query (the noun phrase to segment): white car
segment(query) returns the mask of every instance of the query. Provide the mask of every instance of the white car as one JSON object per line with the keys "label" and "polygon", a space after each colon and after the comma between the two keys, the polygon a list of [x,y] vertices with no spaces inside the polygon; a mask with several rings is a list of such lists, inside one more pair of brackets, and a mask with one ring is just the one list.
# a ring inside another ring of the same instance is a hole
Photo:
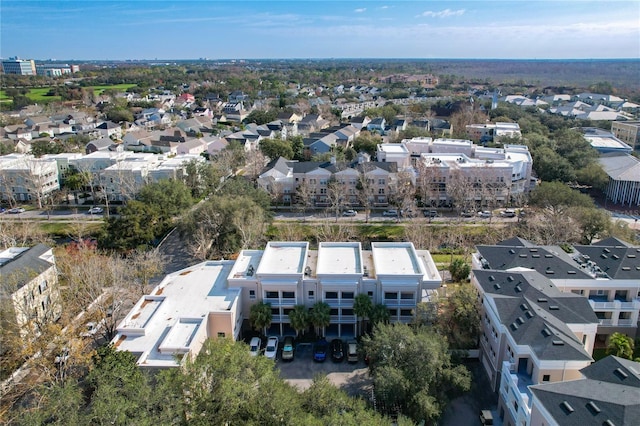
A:
{"label": "white car", "polygon": [[344,216],[348,217],[352,217],[357,215],[357,212],[355,210],[349,209],[351,210],[346,210],[341,214]]}
{"label": "white car", "polygon": [[383,212],[383,216],[390,217],[398,217],[398,212],[399,211],[391,209],[393,210],[387,210]]}
{"label": "white car", "polygon": [[480,211],[479,213],[478,211],[478,216],[484,218],[488,218],[492,217],[492,212],[488,211]]}
{"label": "white car", "polygon": [[269,337],[265,351],[265,355],[267,358],[275,360],[277,355],[279,340],[277,337]]}
{"label": "white car", "polygon": [[20,208],[16,207],[16,208],[9,209],[7,212],[10,214],[19,214],[25,212],[25,210],[24,208]]}
{"label": "white car", "polygon": [[101,207],[97,207],[97,206],[89,209],[88,212],[90,214],[98,214],[103,213],[103,209]]}
{"label": "white car", "polygon": [[260,352],[262,344],[262,342],[261,338],[257,337],[253,337],[250,342],[250,355],[253,356],[257,356]]}

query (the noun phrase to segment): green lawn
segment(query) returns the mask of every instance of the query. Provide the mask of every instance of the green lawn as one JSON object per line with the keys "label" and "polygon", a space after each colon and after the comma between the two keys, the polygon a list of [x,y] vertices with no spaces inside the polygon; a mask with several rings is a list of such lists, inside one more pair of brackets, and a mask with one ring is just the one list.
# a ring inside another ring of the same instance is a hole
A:
{"label": "green lawn", "polygon": [[110,89],[116,90],[119,91],[123,91],[123,92],[132,87],[136,87],[136,84],[120,84],[116,85],[107,85],[91,86],[93,89],[95,94],[98,95],[102,94],[105,90]]}
{"label": "green lawn", "polygon": [[[40,88],[31,88],[26,96],[32,100],[39,103],[55,101],[61,101],[61,96],[46,96],[50,89],[50,87],[42,87]],[[125,91],[130,88],[136,86],[136,84],[120,84],[116,85],[100,85],[91,87],[96,95],[101,95],[106,89],[113,89],[119,91]],[[0,90],[0,102],[11,102],[12,98],[7,96],[4,90]]]}

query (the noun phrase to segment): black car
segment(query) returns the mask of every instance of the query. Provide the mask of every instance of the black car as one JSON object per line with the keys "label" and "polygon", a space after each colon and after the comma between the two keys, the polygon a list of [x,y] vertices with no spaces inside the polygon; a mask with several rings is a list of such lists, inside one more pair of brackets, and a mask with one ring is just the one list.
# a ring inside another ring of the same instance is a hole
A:
{"label": "black car", "polygon": [[330,350],[331,348],[331,356],[333,361],[336,362],[341,362],[344,358],[344,345],[342,340],[338,339],[335,339],[331,341]]}
{"label": "black car", "polygon": [[314,361],[321,362],[325,361],[326,359],[328,348],[328,344],[326,340],[322,339],[321,339],[314,344]]}

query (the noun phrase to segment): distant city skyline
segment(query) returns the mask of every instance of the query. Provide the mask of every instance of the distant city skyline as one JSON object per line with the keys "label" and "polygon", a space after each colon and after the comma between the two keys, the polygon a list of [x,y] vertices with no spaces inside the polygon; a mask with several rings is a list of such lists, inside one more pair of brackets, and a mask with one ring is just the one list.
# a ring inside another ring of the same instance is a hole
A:
{"label": "distant city skyline", "polygon": [[315,1],[145,1],[52,1],[3,0],[0,4],[0,56],[42,60],[52,59],[65,60],[238,59],[375,58],[581,59],[640,58],[640,0],[622,1],[482,1]]}

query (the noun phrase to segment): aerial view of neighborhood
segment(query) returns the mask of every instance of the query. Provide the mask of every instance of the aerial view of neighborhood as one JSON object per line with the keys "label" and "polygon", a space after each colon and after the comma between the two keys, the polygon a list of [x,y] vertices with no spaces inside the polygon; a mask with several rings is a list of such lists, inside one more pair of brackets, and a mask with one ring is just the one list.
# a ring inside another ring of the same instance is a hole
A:
{"label": "aerial view of neighborhood", "polygon": [[640,416],[640,1],[374,1],[100,2],[3,0],[0,10],[0,425],[241,425],[638,426]]}

